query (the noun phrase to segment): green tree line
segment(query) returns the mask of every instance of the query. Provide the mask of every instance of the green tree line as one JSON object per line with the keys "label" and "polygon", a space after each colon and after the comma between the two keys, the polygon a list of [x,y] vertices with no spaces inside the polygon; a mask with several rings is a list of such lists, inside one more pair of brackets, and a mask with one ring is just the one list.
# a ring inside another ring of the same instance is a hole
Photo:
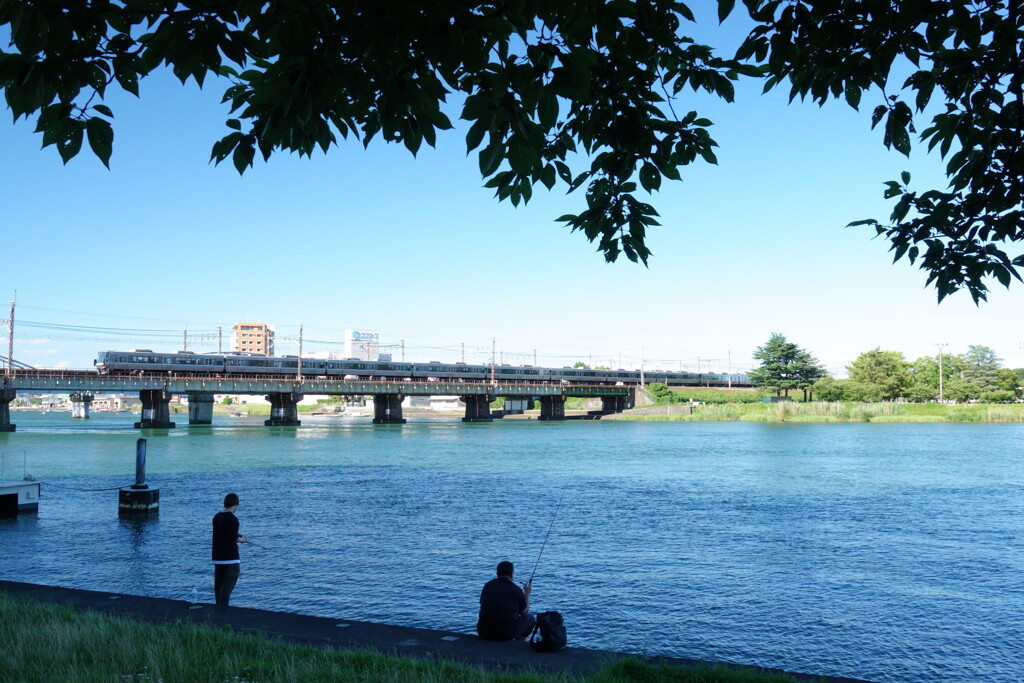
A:
{"label": "green tree line", "polygon": [[828,375],[810,353],[787,341],[783,335],[774,332],[767,343],[755,351],[754,358],[762,364],[750,372],[751,381],[757,386],[780,394],[792,389],[803,389],[806,398],[813,397],[823,401],[855,401],[872,402],[887,401],[1010,402],[1021,399],[1024,392],[1024,368],[1012,369],[1004,367],[1001,359],[992,348],[982,345],[970,345],[965,353],[921,357],[911,362],[900,352],[877,348],[862,353],[847,367],[848,379],[837,379]]}

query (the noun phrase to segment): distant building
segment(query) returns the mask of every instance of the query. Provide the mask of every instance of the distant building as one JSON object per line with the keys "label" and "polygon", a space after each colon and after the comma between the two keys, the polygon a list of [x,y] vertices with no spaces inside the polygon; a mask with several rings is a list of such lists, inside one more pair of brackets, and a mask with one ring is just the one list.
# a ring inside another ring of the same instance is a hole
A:
{"label": "distant building", "polygon": [[345,332],[345,357],[363,360],[377,360],[380,352],[379,341],[379,334],[374,331],[347,329]]}
{"label": "distant building", "polygon": [[252,323],[246,322],[236,324],[232,327],[231,346],[234,351],[266,355],[274,355],[274,326],[262,323]]}

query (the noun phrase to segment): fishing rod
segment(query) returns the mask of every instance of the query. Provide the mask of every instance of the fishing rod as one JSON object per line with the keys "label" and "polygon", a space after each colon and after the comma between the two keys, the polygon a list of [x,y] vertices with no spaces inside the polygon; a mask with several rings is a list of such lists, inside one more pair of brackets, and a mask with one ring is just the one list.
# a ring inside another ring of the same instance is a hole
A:
{"label": "fishing rod", "polygon": [[550,524],[546,534],[529,580],[526,584],[531,585],[542,555],[561,506],[565,494],[571,481],[571,476],[564,485]]}

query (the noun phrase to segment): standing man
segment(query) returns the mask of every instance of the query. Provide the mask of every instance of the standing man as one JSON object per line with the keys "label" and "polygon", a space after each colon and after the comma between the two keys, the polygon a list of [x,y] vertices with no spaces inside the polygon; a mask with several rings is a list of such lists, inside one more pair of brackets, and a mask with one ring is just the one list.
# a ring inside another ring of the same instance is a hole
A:
{"label": "standing man", "polygon": [[535,617],[529,613],[529,598],[532,591],[532,583],[528,583],[522,588],[514,582],[514,567],[510,561],[502,561],[497,566],[497,577],[486,583],[482,590],[480,598],[480,609],[477,627],[478,636],[487,640],[504,640],[523,639],[529,636],[536,622]]}
{"label": "standing man", "polygon": [[246,538],[239,533],[239,522],[234,513],[239,505],[239,497],[234,493],[230,493],[225,496],[223,510],[213,517],[212,558],[215,569],[214,585],[216,605],[228,607],[231,594],[235,586],[240,573],[240,564],[238,544],[248,542]]}

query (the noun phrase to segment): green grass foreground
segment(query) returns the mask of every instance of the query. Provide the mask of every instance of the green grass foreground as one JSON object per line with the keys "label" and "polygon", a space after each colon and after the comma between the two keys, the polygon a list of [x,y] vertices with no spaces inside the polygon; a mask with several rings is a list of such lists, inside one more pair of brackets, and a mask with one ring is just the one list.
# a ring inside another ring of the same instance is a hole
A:
{"label": "green grass foreground", "polygon": [[831,402],[814,402],[802,403],[794,401],[774,404],[753,403],[713,404],[698,406],[691,415],[626,415],[619,419],[639,421],[740,421],[763,422],[877,422],[954,423],[1024,423],[1024,404],[942,404]]}
{"label": "green grass foreground", "polygon": [[222,683],[249,683],[279,681],[319,681],[523,683],[589,681],[596,683],[791,683],[795,679],[785,675],[729,670],[722,666],[686,668],[648,664],[632,659],[610,664],[593,676],[576,678],[525,674],[491,673],[451,662],[432,662],[360,651],[337,651],[287,644],[256,635],[243,635],[186,622],[156,625],[0,594],[0,659],[4,664],[1,680],[82,682],[103,681],[208,681]]}

